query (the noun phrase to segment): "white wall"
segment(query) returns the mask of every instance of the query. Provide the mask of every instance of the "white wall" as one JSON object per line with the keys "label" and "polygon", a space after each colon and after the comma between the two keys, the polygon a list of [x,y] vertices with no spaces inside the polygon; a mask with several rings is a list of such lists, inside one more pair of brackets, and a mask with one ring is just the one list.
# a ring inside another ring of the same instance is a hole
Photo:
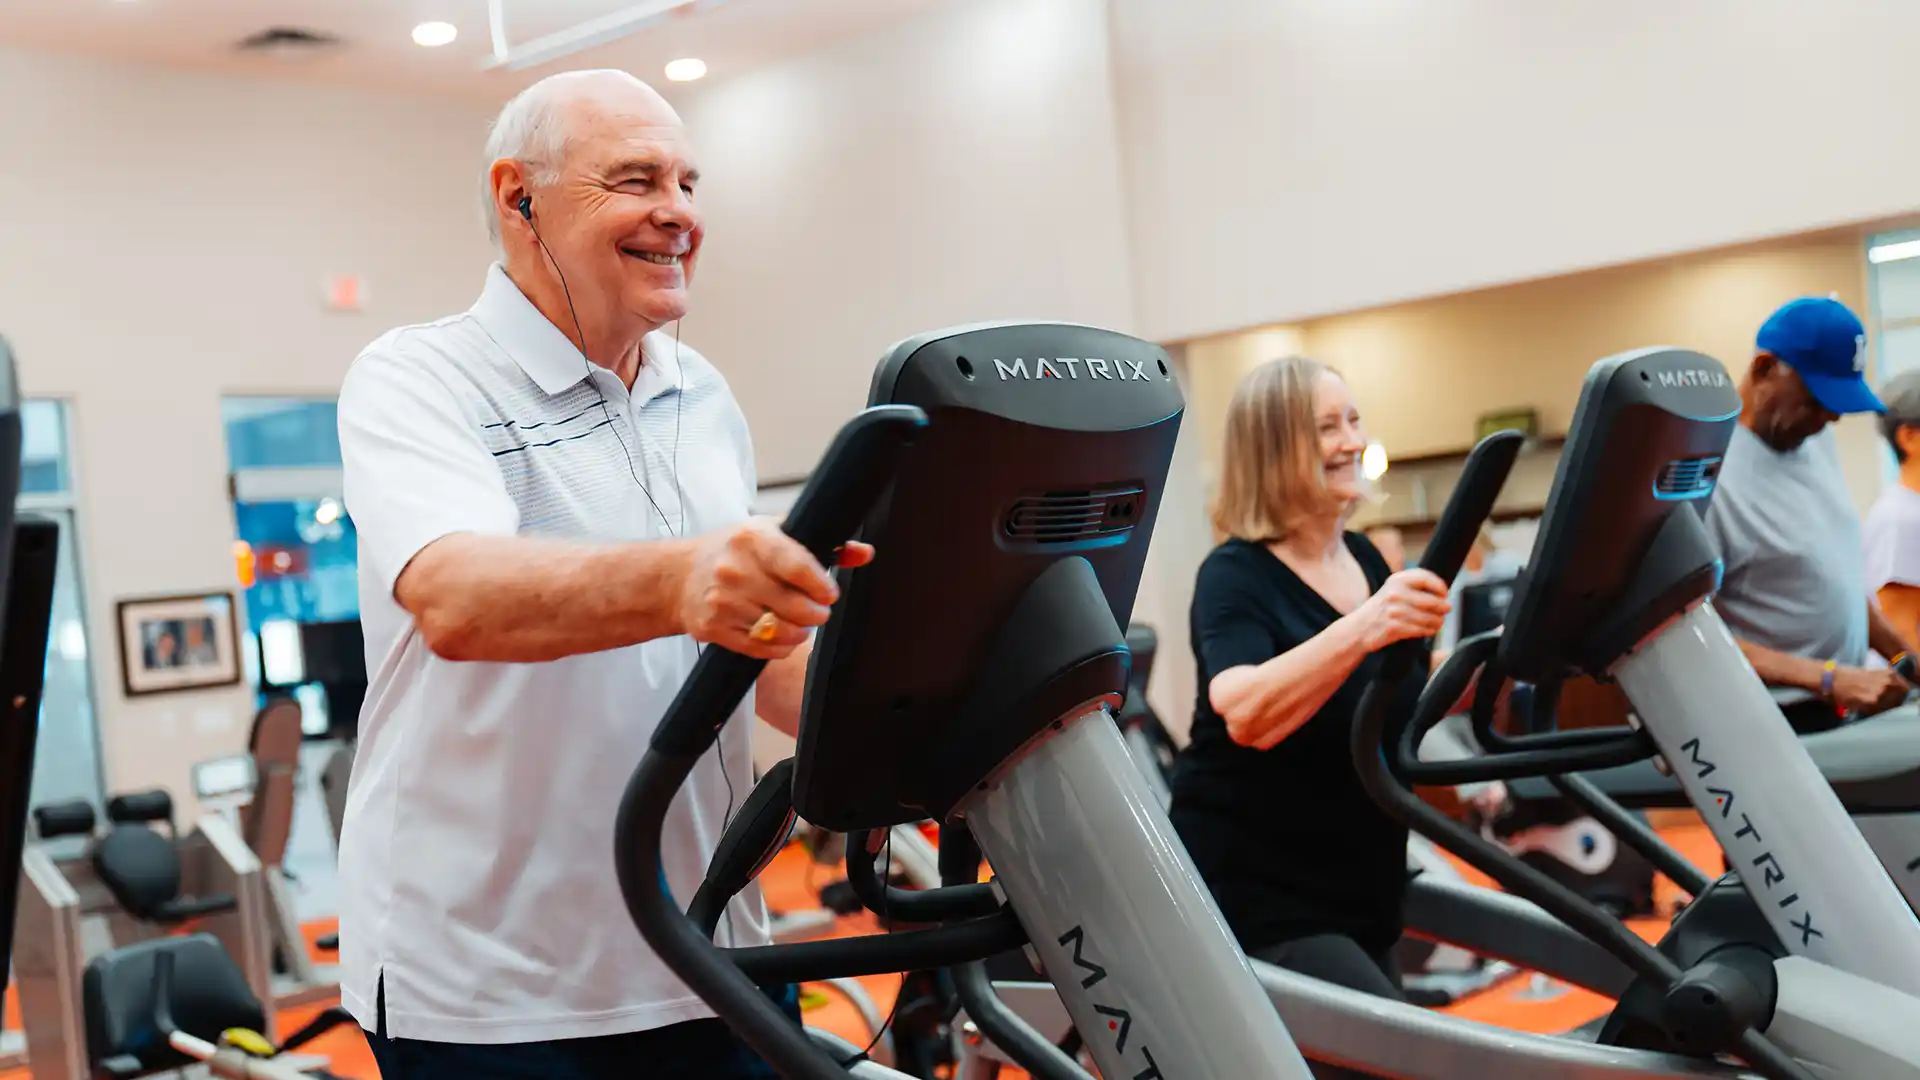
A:
{"label": "white wall", "polygon": [[[865,393],[873,362],[895,338],[934,327],[991,318],[1066,318],[1166,340],[1892,213],[1920,205],[1920,148],[1894,111],[1920,88],[1904,50],[1920,33],[1920,9],[1904,0],[1501,3],[1393,0],[974,0],[679,96],[702,159],[711,235],[685,337],[727,370],[754,427],[763,477],[804,472]],[[189,764],[239,745],[248,697],[239,690],[123,701],[111,617],[115,598],[233,585],[218,402],[222,393],[332,393],[355,351],[387,327],[465,308],[488,256],[472,210],[475,160],[488,107],[0,53],[1,144],[0,327],[18,346],[29,391],[73,396],[96,684],[111,785],[185,784]],[[1191,661],[1182,642],[1192,562],[1206,549],[1192,445],[1177,465],[1137,616],[1163,629],[1161,708],[1181,723],[1191,703]],[[369,310],[345,317],[319,310],[320,279],[341,270],[367,275]]]}
{"label": "white wall", "polygon": [[[1002,318],[1061,319],[1130,331],[1134,324],[1117,126],[1111,89],[1104,0],[976,0],[693,92],[678,103],[700,155],[709,233],[685,336],[727,372],[752,426],[763,479],[807,472],[845,418],[864,404],[874,364],[899,338],[945,326]],[[1162,650],[1161,669],[1183,670],[1188,571],[1154,573],[1176,544],[1156,543],[1134,616],[1177,636]],[[762,729],[762,761],[788,753],[789,742]],[[1179,695],[1178,682],[1157,678],[1154,691],[1164,710]]]}
{"label": "white wall", "polygon": [[[251,699],[243,689],[126,700],[120,690],[112,605],[124,596],[234,587],[219,398],[228,392],[334,394],[346,366],[365,343],[391,326],[453,312],[470,304],[488,257],[472,195],[483,131],[493,108],[0,52],[0,98],[37,106],[0,112],[0,200],[15,208],[0,234],[0,329],[17,345],[29,393],[70,395],[74,408],[91,640],[105,767],[112,790],[163,784],[185,793],[191,764],[241,746]],[[841,422],[863,404],[873,363],[893,340],[929,328],[995,318],[1061,318],[1129,329],[1132,313],[1116,125],[1109,91],[1104,0],[979,0],[678,97],[708,178],[700,194],[712,227],[685,336],[727,372],[752,423],[763,478],[806,472]],[[366,275],[371,298],[364,314],[334,315],[319,306],[322,279],[349,270]]]}
{"label": "white wall", "polygon": [[[16,347],[26,392],[67,396],[72,403],[83,566],[97,709],[109,790],[168,785],[184,803],[192,763],[243,748],[251,715],[250,692],[239,688],[126,699],[121,690],[113,607],[120,597],[220,589],[236,589],[219,398],[237,392],[334,394],[346,366],[364,344],[390,326],[464,309],[478,288],[488,255],[471,193],[487,111],[470,106],[0,52],[0,125],[0,329]],[[371,293],[363,314],[335,315],[321,310],[321,285],[327,274],[364,273]]]}
{"label": "white wall", "polygon": [[1117,136],[1107,59],[1104,0],[976,0],[698,91],[681,103],[706,176],[699,193],[711,226],[685,336],[727,372],[752,424],[763,477],[791,475],[809,469],[844,418],[864,404],[872,368],[887,347],[904,336],[948,325],[1003,318],[1061,318],[1128,330],[1133,324]]}
{"label": "white wall", "polygon": [[1572,0],[1532,4],[1495,0],[1113,0],[1115,63],[1128,169],[1139,331],[1156,338],[1181,338],[1900,213],[1920,206],[1920,151],[1905,104],[1920,98],[1920,71],[1910,53],[1920,34],[1920,6],[1904,0]]}

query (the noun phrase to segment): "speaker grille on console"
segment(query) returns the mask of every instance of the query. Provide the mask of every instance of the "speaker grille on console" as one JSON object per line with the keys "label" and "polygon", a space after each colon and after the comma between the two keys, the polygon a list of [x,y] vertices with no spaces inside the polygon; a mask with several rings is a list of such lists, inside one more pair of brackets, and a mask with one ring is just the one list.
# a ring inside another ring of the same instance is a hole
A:
{"label": "speaker grille on console", "polygon": [[1129,485],[1088,491],[1050,493],[1017,499],[1005,516],[1004,531],[1009,539],[1041,543],[1065,543],[1126,532],[1135,526],[1144,508],[1144,490],[1138,486]]}
{"label": "speaker grille on console", "polygon": [[1713,490],[1722,459],[1718,455],[1669,461],[1661,470],[1655,482],[1654,491],[1656,498],[1668,500],[1687,500],[1703,497]]}

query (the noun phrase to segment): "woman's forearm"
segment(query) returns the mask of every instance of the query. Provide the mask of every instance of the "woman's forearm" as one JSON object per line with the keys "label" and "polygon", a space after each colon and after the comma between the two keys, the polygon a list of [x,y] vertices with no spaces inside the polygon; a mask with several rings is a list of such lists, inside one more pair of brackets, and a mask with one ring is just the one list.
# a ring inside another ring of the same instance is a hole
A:
{"label": "woman's forearm", "polygon": [[1365,628],[1360,619],[1350,613],[1309,640],[1261,664],[1236,667],[1215,675],[1208,685],[1209,701],[1225,722],[1231,739],[1242,745],[1264,750],[1278,744],[1313,716],[1338,690],[1367,655]]}

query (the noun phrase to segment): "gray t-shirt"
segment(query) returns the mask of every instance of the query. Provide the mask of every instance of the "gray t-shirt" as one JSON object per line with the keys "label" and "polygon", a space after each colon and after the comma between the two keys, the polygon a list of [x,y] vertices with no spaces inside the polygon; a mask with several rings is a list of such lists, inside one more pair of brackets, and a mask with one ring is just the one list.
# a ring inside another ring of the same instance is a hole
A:
{"label": "gray t-shirt", "polygon": [[1897,482],[1884,489],[1867,515],[1864,531],[1865,586],[1874,593],[1889,583],[1920,587],[1920,493]]}
{"label": "gray t-shirt", "polygon": [[[1862,529],[1844,480],[1831,427],[1787,453],[1776,452],[1744,426],[1736,426],[1703,520],[1725,564],[1725,578],[1714,605],[1735,636],[1776,651],[1853,666],[1863,665],[1868,649],[1866,590],[1861,557]],[[1802,689],[1780,687],[1772,691],[1782,704],[1812,696]]]}

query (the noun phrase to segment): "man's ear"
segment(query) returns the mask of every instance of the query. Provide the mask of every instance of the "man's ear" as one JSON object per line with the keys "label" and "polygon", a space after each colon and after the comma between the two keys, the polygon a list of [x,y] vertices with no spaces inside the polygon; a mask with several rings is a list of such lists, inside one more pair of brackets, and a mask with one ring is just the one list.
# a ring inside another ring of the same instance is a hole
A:
{"label": "man's ear", "polygon": [[515,220],[521,217],[517,208],[520,200],[531,194],[525,169],[521,163],[512,159],[500,159],[491,166],[489,177],[493,192],[496,210],[509,220]]}
{"label": "man's ear", "polygon": [[1894,438],[1904,457],[1910,459],[1920,456],[1920,427],[1906,424],[1901,424],[1895,428]]}
{"label": "man's ear", "polygon": [[1778,368],[1780,361],[1772,354],[1764,351],[1758,353],[1754,356],[1750,370],[1751,377],[1757,381],[1769,378]]}

